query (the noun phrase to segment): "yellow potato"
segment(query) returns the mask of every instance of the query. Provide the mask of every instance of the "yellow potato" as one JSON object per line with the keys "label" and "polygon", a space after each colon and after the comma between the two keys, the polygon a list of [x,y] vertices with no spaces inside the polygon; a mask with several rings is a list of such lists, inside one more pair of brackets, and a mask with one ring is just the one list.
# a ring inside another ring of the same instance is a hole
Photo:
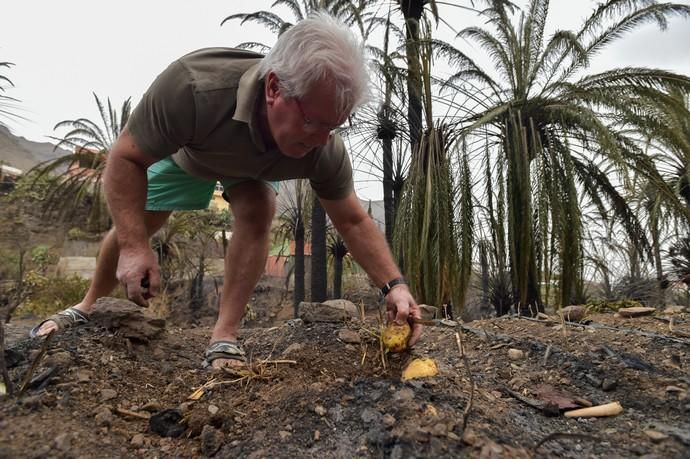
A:
{"label": "yellow potato", "polygon": [[407,349],[407,344],[411,334],[411,328],[409,324],[405,323],[401,325],[398,325],[391,321],[384,330],[382,337],[383,344],[385,348],[394,353],[402,352]]}
{"label": "yellow potato", "polygon": [[402,380],[406,381],[411,379],[435,376],[438,374],[438,368],[435,361],[430,358],[419,358],[411,361],[402,372]]}

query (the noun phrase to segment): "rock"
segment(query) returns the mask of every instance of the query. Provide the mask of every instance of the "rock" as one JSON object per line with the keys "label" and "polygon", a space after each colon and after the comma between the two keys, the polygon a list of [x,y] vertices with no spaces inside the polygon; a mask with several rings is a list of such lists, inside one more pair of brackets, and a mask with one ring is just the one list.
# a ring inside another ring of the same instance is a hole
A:
{"label": "rock", "polygon": [[111,411],[106,408],[95,415],[94,419],[96,426],[101,427],[109,427],[112,425],[113,415]]}
{"label": "rock", "polygon": [[219,450],[223,444],[223,436],[221,432],[210,426],[207,425],[203,427],[200,437],[201,441],[201,453],[206,456],[211,456]]}
{"label": "rock", "polygon": [[119,335],[136,342],[147,343],[151,340],[157,338],[165,329],[165,320],[156,318],[147,317],[144,313],[146,310],[126,300],[106,297],[98,299],[90,316],[90,323],[103,327],[110,331],[117,331]]}
{"label": "rock", "polygon": [[219,407],[218,407],[215,405],[212,404],[208,406],[208,411],[211,415],[215,415],[219,411]]}
{"label": "rock", "polygon": [[185,430],[185,426],[179,422],[183,419],[181,412],[176,409],[166,409],[151,416],[149,420],[149,427],[151,431],[163,437],[176,437],[181,435]]}
{"label": "rock", "polygon": [[285,356],[291,355],[298,354],[304,350],[305,346],[303,343],[293,343],[287,347],[283,352],[282,355]]}
{"label": "rock", "polygon": [[687,312],[687,308],[685,306],[679,305],[670,305],[665,308],[663,312],[667,314],[679,314]]}
{"label": "rock", "polygon": [[341,305],[331,305],[324,303],[301,302],[299,305],[299,316],[305,323],[322,322],[342,322],[358,316],[359,312],[348,311]]}
{"label": "rock", "polygon": [[462,438],[463,443],[464,443],[471,446],[475,445],[479,440],[479,438],[477,434],[472,430],[468,429],[463,433]]}
{"label": "rock", "polygon": [[605,378],[603,381],[601,386],[603,391],[611,391],[617,388],[617,380],[608,378]]}
{"label": "rock", "polygon": [[282,441],[284,441],[291,437],[292,434],[289,432],[284,430],[280,430],[278,433]]}
{"label": "rock", "polygon": [[67,368],[71,365],[73,360],[71,354],[65,351],[58,351],[53,354],[49,355],[46,360],[46,366],[53,366],[63,368]]}
{"label": "rock", "polygon": [[660,443],[660,442],[669,438],[669,436],[661,432],[656,431],[652,430],[645,430],[644,433],[655,443]]}
{"label": "rock", "polygon": [[653,314],[656,310],[656,308],[646,307],[631,307],[629,308],[622,308],[618,309],[617,313],[622,317],[631,318],[649,315]]}
{"label": "rock", "polygon": [[381,418],[381,414],[377,411],[371,408],[367,407],[362,412],[360,416],[363,422],[367,423],[376,422]]}
{"label": "rock", "polygon": [[314,409],[315,412],[320,416],[324,416],[327,412],[327,411],[324,407],[320,405],[316,405]]}
{"label": "rock", "polygon": [[141,407],[141,410],[153,413],[161,410],[162,408],[161,404],[158,401],[154,400],[150,400]]}
{"label": "rock", "polygon": [[130,442],[132,446],[143,446],[145,442],[145,436],[140,433],[133,436]]}
{"label": "rock", "polygon": [[40,395],[34,395],[30,396],[25,396],[18,401],[22,406],[31,410],[36,410],[42,407],[43,403],[42,403]]}
{"label": "rock", "polygon": [[414,399],[414,392],[412,389],[408,388],[403,388],[394,393],[392,397],[394,401],[410,401]]}
{"label": "rock", "polygon": [[67,452],[71,449],[71,445],[72,437],[70,433],[63,433],[55,436],[54,442],[55,448],[63,452]]}
{"label": "rock", "polygon": [[391,427],[395,425],[396,421],[395,417],[387,413],[383,415],[382,421],[385,427]]}
{"label": "rock", "polygon": [[101,392],[101,402],[103,402],[111,400],[116,398],[118,394],[116,393],[118,392],[113,389],[102,389]]}
{"label": "rock", "polygon": [[583,305],[573,305],[562,308],[558,313],[566,321],[574,322],[578,322],[582,320],[586,316],[587,312],[587,308]]}
{"label": "rock", "polygon": [[78,383],[84,383],[89,382],[92,378],[93,376],[93,372],[85,369],[81,369],[76,372],[76,379]]}
{"label": "rock", "polygon": [[319,430],[315,430],[314,433],[314,437],[313,435],[314,441],[318,441],[320,438],[320,432]]}
{"label": "rock", "polygon": [[420,304],[419,306],[422,318],[422,320],[432,320],[437,318],[438,313],[438,309],[437,307],[424,304]]}
{"label": "rock", "polygon": [[361,338],[358,332],[354,330],[348,329],[340,329],[338,332],[338,337],[342,342],[353,344],[357,344],[361,343]]}
{"label": "rock", "polygon": [[360,313],[359,307],[352,302],[348,300],[342,299],[335,299],[333,300],[328,300],[323,302],[322,304],[327,306],[346,311],[351,317],[359,317]]}
{"label": "rock", "polygon": [[511,348],[509,349],[508,350],[508,357],[512,360],[519,360],[523,359],[525,355],[523,351],[518,349]]}

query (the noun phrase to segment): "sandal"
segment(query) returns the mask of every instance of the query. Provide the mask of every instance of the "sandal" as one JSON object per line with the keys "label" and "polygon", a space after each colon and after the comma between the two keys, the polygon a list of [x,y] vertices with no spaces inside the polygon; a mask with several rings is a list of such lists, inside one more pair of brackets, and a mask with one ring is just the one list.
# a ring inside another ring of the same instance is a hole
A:
{"label": "sandal", "polygon": [[82,325],[89,322],[89,317],[74,307],[70,307],[47,318],[31,329],[29,333],[31,338],[36,338],[38,332],[42,325],[49,321],[55,322],[58,330],[62,330]]}
{"label": "sandal", "polygon": [[213,361],[220,359],[227,359],[236,360],[242,362],[246,362],[245,353],[238,342],[226,341],[218,341],[211,344],[206,350],[204,356],[204,360],[202,364],[203,368],[208,368],[212,366]]}

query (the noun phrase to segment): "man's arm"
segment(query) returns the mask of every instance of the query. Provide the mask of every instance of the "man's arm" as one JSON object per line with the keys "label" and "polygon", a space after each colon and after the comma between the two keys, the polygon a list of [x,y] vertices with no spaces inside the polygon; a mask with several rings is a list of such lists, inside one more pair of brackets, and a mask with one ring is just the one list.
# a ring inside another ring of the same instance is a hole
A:
{"label": "man's arm", "polygon": [[[394,261],[389,248],[382,233],[363,208],[356,195],[353,191],[349,196],[341,200],[320,200],[326,212],[346,243],[348,249],[355,259],[364,269],[375,284],[380,287],[389,281],[401,276],[400,271]],[[385,298],[389,320],[403,323],[411,318],[421,319],[420,310],[406,284],[398,284],[392,288]],[[409,344],[413,345],[418,339],[421,334],[422,328],[421,324],[413,324],[413,331]]]}
{"label": "man's arm", "polygon": [[147,168],[158,160],[144,153],[138,146],[126,127],[117,139],[108,155],[103,179],[106,198],[115,226],[119,251],[119,258],[116,277],[125,287],[129,299],[143,306],[147,304],[144,298],[141,283],[144,278],[149,278],[149,295],[156,295],[160,282],[160,276],[156,259],[149,246],[148,233],[144,219],[145,203],[147,191]]}

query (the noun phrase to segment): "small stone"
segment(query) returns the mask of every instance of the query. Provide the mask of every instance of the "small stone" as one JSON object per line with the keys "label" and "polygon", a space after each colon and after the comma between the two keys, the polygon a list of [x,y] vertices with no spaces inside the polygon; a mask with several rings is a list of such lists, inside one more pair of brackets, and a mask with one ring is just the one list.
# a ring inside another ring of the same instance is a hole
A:
{"label": "small stone", "polygon": [[410,401],[414,399],[414,392],[412,389],[408,388],[403,388],[393,394],[393,400],[398,401]]}
{"label": "small stone", "polygon": [[153,412],[151,413],[156,412],[161,410],[162,408],[161,404],[155,400],[151,400],[144,404],[141,408],[142,411]]}
{"label": "small stone", "polygon": [[439,437],[445,437],[447,434],[447,425],[444,423],[438,423],[434,425],[433,425],[430,432],[433,435]]}
{"label": "small stone", "polygon": [[283,351],[282,356],[287,356],[291,354],[299,354],[304,349],[305,345],[301,343],[294,343],[290,345]]}
{"label": "small stone", "polygon": [[320,416],[324,416],[327,412],[326,408],[320,405],[316,405],[314,409],[315,412]]}
{"label": "small stone", "polygon": [[461,439],[458,435],[451,431],[449,431],[448,433],[447,431],[447,436],[450,440],[457,441],[461,440]]}
{"label": "small stone", "polygon": [[362,412],[360,416],[363,422],[368,423],[374,422],[379,420],[381,416],[379,412],[371,408],[367,407]]}
{"label": "small stone", "polygon": [[479,438],[476,433],[472,430],[467,429],[463,434],[462,437],[462,441],[466,444],[471,446],[476,444],[478,442]]}
{"label": "small stone", "polygon": [[206,456],[211,456],[219,450],[223,443],[223,436],[221,432],[210,426],[207,425],[203,427],[201,434],[201,452]]}
{"label": "small stone", "polygon": [[280,430],[279,433],[279,435],[282,441],[284,441],[288,439],[292,434],[289,432],[284,430]]}
{"label": "small stone", "polygon": [[382,420],[383,424],[387,427],[392,427],[396,422],[396,421],[395,417],[387,413],[387,414],[384,415]]}
{"label": "small stone", "polygon": [[195,402],[193,401],[188,401],[180,404],[178,408],[182,414],[186,416],[187,414],[191,412]]}
{"label": "small stone", "polygon": [[103,402],[111,400],[116,398],[118,394],[116,393],[118,392],[112,389],[103,389],[101,392],[101,401]]}
{"label": "small stone", "polygon": [[113,413],[109,410],[105,409],[98,413],[94,418],[95,422],[98,427],[107,427],[111,426],[113,418]]}
{"label": "small stone", "polygon": [[338,331],[338,338],[345,343],[352,344],[358,344],[362,341],[359,333],[353,330],[344,328]]}
{"label": "small stone", "polygon": [[512,360],[520,360],[524,358],[524,353],[523,351],[518,349],[511,348],[509,349],[508,350],[508,357]]}
{"label": "small stone", "polygon": [[75,376],[78,383],[84,383],[88,382],[92,379],[93,375],[93,372],[86,370],[82,369],[77,371]]}
{"label": "small stone", "polygon": [[669,436],[661,432],[656,431],[652,430],[645,430],[644,432],[654,443],[658,443],[669,438]]}
{"label": "small stone", "polygon": [[72,436],[68,433],[63,433],[56,436],[54,440],[55,448],[63,452],[66,452],[70,450],[71,446]]}
{"label": "small stone", "polygon": [[208,411],[211,415],[215,415],[219,411],[219,407],[215,405],[212,404],[208,406]]}
{"label": "small stone", "polygon": [[130,443],[134,446],[143,446],[145,442],[145,436],[140,433],[133,436]]}
{"label": "small stone", "polygon": [[314,441],[318,441],[320,438],[320,432],[319,430],[315,430],[314,435]]}
{"label": "small stone", "polygon": [[605,378],[602,383],[602,387],[601,385],[603,391],[611,391],[617,388],[617,382],[615,379]]}

